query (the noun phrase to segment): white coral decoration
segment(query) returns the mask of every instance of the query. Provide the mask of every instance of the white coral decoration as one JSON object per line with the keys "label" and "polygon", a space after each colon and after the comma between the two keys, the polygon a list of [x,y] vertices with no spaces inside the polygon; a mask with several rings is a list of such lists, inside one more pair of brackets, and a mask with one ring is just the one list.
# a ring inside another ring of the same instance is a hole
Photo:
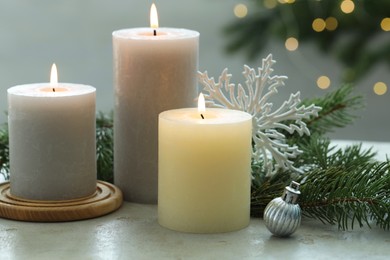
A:
{"label": "white coral decoration", "polygon": [[258,69],[258,75],[254,69],[244,64],[244,69],[243,74],[246,79],[245,85],[229,83],[232,76],[227,69],[223,71],[217,84],[213,78],[209,78],[207,72],[202,73],[198,72],[199,81],[203,88],[205,98],[207,106],[212,107],[219,107],[245,111],[253,116],[253,125],[252,138],[254,142],[253,161],[262,161],[268,176],[275,173],[280,169],[284,170],[288,169],[300,172],[300,170],[294,167],[291,160],[303,152],[296,146],[289,146],[286,142],[285,135],[277,130],[285,130],[291,134],[296,131],[301,137],[303,134],[310,135],[310,131],[302,120],[310,118],[312,116],[318,116],[318,112],[321,108],[313,104],[307,107],[303,105],[299,106],[301,102],[300,97],[300,92],[290,95],[290,98],[286,101],[275,111],[271,111],[273,104],[268,102],[269,98],[278,92],[278,87],[283,86],[286,76],[271,76],[273,71],[272,66],[276,61],[272,59],[272,54],[269,54],[266,58],[262,60],[262,67]]}

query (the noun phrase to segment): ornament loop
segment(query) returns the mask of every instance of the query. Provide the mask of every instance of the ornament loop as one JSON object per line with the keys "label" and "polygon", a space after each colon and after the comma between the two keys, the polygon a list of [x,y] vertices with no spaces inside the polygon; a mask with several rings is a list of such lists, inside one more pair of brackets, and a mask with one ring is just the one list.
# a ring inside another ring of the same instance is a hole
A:
{"label": "ornament loop", "polygon": [[290,186],[285,187],[284,194],[283,192],[282,199],[286,202],[292,204],[297,204],[298,196],[300,195],[300,191],[299,190],[300,184],[294,181],[292,181],[290,185]]}

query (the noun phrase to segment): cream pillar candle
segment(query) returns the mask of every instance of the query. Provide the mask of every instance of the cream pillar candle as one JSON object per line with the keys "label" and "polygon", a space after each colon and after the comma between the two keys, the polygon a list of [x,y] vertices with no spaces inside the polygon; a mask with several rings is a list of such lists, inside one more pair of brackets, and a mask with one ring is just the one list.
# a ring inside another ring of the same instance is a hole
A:
{"label": "cream pillar candle", "polygon": [[252,119],[251,115],[240,111],[224,109],[208,109],[202,113],[204,120],[197,109],[190,108],[165,111],[159,115],[159,170],[158,193],[158,220],[161,225],[170,229],[184,232],[205,233],[225,232],[237,230],[245,227],[249,224],[250,216],[250,195],[251,135]]}
{"label": "cream pillar candle", "polygon": [[[198,47],[199,33],[191,30],[171,28],[136,28],[120,30],[113,32],[114,75],[115,87],[114,136],[114,182],[122,190],[125,200],[143,203],[157,203],[157,142],[158,114],[164,110],[191,106],[197,93]],[[155,29],[157,35],[152,35]]]}
{"label": "cream pillar candle", "polygon": [[80,198],[91,195],[96,191],[95,103],[95,88],[85,85],[62,83],[51,85],[47,83],[14,86],[8,89],[8,95],[10,162],[10,193],[15,196],[35,200],[66,200]]}

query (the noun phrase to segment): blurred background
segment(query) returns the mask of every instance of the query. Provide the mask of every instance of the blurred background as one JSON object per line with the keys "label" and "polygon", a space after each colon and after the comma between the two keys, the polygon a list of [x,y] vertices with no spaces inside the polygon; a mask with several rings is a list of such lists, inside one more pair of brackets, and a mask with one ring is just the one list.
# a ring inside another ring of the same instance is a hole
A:
{"label": "blurred background", "polygon": [[[366,108],[355,113],[360,117],[354,124],[330,134],[331,138],[379,141],[390,141],[390,66],[390,1],[386,0],[234,0],[156,0],[161,27],[177,27],[200,31],[199,70],[217,78],[226,66],[233,75],[232,83],[245,82],[241,74],[244,64],[254,67],[261,66],[261,59],[272,53],[276,62],[274,74],[289,76],[285,87],[273,101],[277,108],[291,93],[301,92],[303,99],[324,95],[336,89],[346,82],[353,82],[354,93],[364,95],[366,102]],[[112,45],[111,33],[116,29],[149,26],[149,11],[152,1],[118,0],[66,0],[0,0],[0,123],[6,123],[7,97],[6,89],[14,85],[49,81],[50,66],[54,61],[57,65],[60,82],[89,84],[97,88],[97,111],[110,112],[113,107]]]}

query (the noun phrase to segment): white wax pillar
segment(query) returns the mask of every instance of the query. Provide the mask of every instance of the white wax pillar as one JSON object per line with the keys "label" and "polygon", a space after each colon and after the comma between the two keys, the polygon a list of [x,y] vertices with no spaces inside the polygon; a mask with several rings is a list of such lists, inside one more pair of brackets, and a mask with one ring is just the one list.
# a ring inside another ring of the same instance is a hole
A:
{"label": "white wax pillar", "polygon": [[115,85],[114,138],[114,182],[122,190],[125,200],[143,203],[157,203],[157,142],[158,114],[164,110],[192,106],[197,93],[198,49],[199,32],[184,29],[164,28],[157,28],[155,37],[152,28],[135,28],[121,30],[113,32],[114,75]]}
{"label": "white wax pillar", "polygon": [[250,190],[251,180],[250,176],[251,162],[251,138],[252,118],[250,114],[240,111],[224,109],[209,109],[202,113],[205,119],[202,119],[197,109],[178,109],[162,112],[159,117],[159,160],[158,203],[158,222],[163,226],[177,231],[199,233],[210,233],[234,231],[245,227],[249,224],[250,216]]}
{"label": "white wax pillar", "polygon": [[10,191],[12,195],[26,199],[51,201],[58,200],[68,200],[80,198],[91,195],[96,191],[96,171],[95,88],[84,85],[60,83],[54,89],[47,83],[14,86],[8,89],[10,164]]}

